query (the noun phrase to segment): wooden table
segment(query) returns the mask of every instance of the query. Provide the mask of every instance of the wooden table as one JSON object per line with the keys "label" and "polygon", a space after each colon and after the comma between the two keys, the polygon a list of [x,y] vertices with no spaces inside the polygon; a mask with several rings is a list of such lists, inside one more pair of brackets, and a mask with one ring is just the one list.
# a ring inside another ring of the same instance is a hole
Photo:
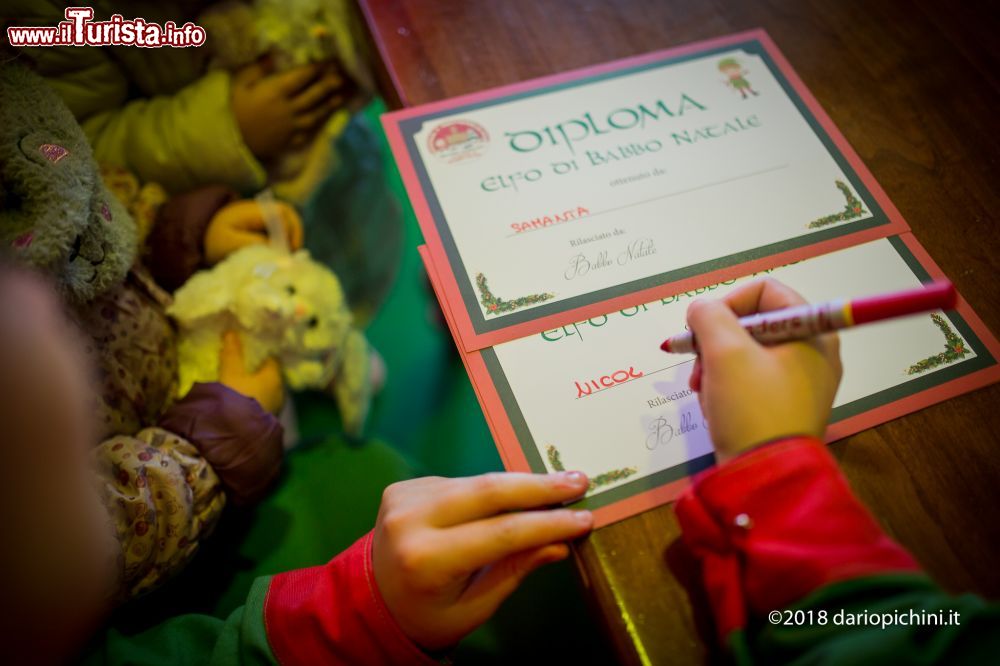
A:
{"label": "wooden table", "polygon": [[[998,18],[986,2],[941,3],[930,0],[757,0],[742,2],[675,0],[495,0],[436,2],[425,0],[360,0],[380,68],[380,83],[390,106],[413,105],[756,27],[767,30],[912,226],[914,232],[993,331],[1000,331],[1000,222],[1000,49],[995,34]],[[1000,386],[995,385],[856,435],[831,447],[857,492],[893,536],[910,549],[935,579],[950,591],[969,590],[1000,598],[1000,521],[995,518],[1000,491]],[[663,507],[597,531],[578,550],[579,569],[623,664],[699,663],[710,657],[711,624],[702,599],[684,589],[694,572],[677,547],[678,526],[670,507]]]}

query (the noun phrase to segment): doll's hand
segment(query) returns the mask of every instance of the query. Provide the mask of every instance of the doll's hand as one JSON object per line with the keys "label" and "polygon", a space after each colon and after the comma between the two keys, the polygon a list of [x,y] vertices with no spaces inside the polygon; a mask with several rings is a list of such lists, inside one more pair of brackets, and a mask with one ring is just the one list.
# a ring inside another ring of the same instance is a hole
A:
{"label": "doll's hand", "polygon": [[785,436],[806,435],[823,437],[842,372],[838,336],[828,334],[809,340],[763,346],[738,324],[738,317],[802,304],[806,301],[796,292],[773,279],[763,279],[739,288],[720,300],[697,300],[690,305],[687,314],[688,325],[697,338],[699,353],[690,380],[691,388],[697,392],[719,461],[723,462],[756,445]]}
{"label": "doll's hand", "polygon": [[222,347],[220,353],[220,382],[241,394],[254,399],[267,411],[276,414],[281,410],[284,398],[284,390],[280,366],[274,358],[267,358],[256,371],[251,373],[245,370],[241,339],[235,331],[227,331],[223,336]]}
{"label": "doll's hand", "polygon": [[375,578],[385,602],[404,633],[427,651],[449,647],[489,618],[529,573],[541,565],[566,558],[570,550],[563,542],[589,533],[593,520],[589,511],[544,508],[582,496],[589,484],[584,474],[572,472],[546,475],[499,473],[467,478],[422,478],[395,484],[386,488],[374,532],[373,561]]}
{"label": "doll's hand", "polygon": [[[249,199],[232,202],[220,209],[210,221],[204,236],[204,254],[206,263],[213,265],[235,251],[245,246],[255,244],[265,244],[269,242],[263,208],[257,201]],[[282,202],[273,202],[284,229],[289,248],[295,250],[302,246],[303,233],[300,217],[290,205]]]}
{"label": "doll's hand", "polygon": [[263,162],[269,162],[291,148],[299,148],[307,144],[313,135],[337,108],[343,105],[345,97],[345,80],[334,63],[325,62],[300,66],[280,73],[269,74],[261,62],[248,65],[235,74],[232,81],[232,106],[235,118],[245,143],[254,155]]}

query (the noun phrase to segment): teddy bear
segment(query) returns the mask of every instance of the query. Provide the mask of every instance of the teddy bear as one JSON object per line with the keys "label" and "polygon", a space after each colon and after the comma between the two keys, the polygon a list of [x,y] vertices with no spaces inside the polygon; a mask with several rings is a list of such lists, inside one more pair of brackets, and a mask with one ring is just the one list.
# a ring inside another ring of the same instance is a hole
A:
{"label": "teddy bear", "polygon": [[[160,194],[124,183],[119,174],[109,181],[132,192],[131,203],[147,217],[156,208],[150,236],[158,239],[150,252],[141,254],[133,217],[105,184],[81,128],[58,96],[36,74],[13,62],[0,66],[0,218],[0,246],[12,260],[47,276],[61,294],[62,305],[81,338],[93,372],[92,387],[98,431],[93,433],[93,468],[107,514],[108,533],[121,546],[108,585],[110,603],[148,592],[179,572],[211,532],[228,500],[246,504],[259,498],[279,473],[283,453],[281,424],[257,400],[218,382],[197,384],[181,399],[176,398],[177,374],[176,332],[165,311],[172,300],[145,265],[195,268],[206,231],[235,194],[212,187],[160,202]],[[174,257],[156,257],[160,249],[170,249]]]}
{"label": "teddy bear", "polygon": [[307,250],[291,252],[269,245],[252,245],[235,252],[209,270],[197,272],[174,295],[174,301],[167,311],[179,324],[179,395],[185,395],[195,383],[216,381],[219,375],[221,342],[225,333],[233,330],[240,336],[247,372],[254,373],[267,358],[277,358],[286,384],[293,390],[330,388],[338,404],[346,434],[357,436],[362,430],[371,395],[370,367],[372,356],[364,336],[352,326],[352,317],[337,277],[326,267],[312,260]]}

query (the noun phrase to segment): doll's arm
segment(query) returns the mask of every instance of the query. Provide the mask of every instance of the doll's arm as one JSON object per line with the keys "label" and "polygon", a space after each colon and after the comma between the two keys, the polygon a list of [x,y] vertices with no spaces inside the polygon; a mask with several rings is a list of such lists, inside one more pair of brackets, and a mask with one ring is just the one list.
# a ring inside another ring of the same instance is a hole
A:
{"label": "doll's arm", "polygon": [[352,329],[348,335],[342,350],[341,363],[330,389],[337,403],[342,419],[345,433],[351,436],[359,436],[363,431],[373,393],[371,365],[371,350],[366,339],[359,331]]}
{"label": "doll's arm", "polygon": [[[685,541],[700,561],[706,591],[711,601],[719,634],[739,663],[870,663],[896,660],[905,663],[980,663],[996,652],[1000,640],[992,629],[1000,620],[1000,608],[972,595],[950,597],[933,584],[903,548],[891,540],[857,499],[822,442],[810,437],[794,437],[753,449],[699,477],[676,506]],[[921,626],[921,617],[933,617]]]}
{"label": "doll's arm", "polygon": [[124,595],[130,597],[151,590],[180,570],[193,556],[200,542],[210,534],[228,497],[238,505],[256,501],[279,475],[283,453],[281,426],[273,416],[263,410],[257,402],[217,383],[195,385],[189,394],[169,408],[156,427],[145,428],[133,436],[115,436],[98,445],[95,455],[102,493],[117,533],[124,559],[121,586]]}
{"label": "doll's arm", "polygon": [[172,95],[130,100],[115,108],[106,109],[80,120],[98,161],[123,165],[137,173],[141,180],[159,182],[170,192],[179,193],[207,184],[220,183],[243,192],[252,192],[266,183],[266,172],[244,143],[231,108],[229,73],[214,70]]}

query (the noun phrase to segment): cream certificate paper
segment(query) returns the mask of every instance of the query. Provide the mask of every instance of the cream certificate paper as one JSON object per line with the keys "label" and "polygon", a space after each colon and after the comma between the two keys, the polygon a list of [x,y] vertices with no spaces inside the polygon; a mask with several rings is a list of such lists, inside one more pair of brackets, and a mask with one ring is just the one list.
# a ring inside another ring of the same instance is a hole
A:
{"label": "cream certificate paper", "polygon": [[[694,357],[664,354],[657,346],[665,336],[684,328],[686,306],[694,296],[719,297],[754,276],[750,276],[552,329],[480,352],[486,371],[471,373],[509,469],[520,452],[529,469],[538,472],[566,469],[581,469],[592,478],[592,489],[582,504],[596,509],[684,478],[713,464],[709,434],[695,395],[687,385]],[[964,304],[958,311],[931,313],[851,329],[841,332],[844,375],[835,403],[829,438],[841,437],[942,398],[940,386],[964,382],[986,368],[996,380],[996,342]],[[932,277],[913,254],[923,249],[911,237],[883,239],[768,271],[812,302],[911,288]],[[508,420],[513,437],[507,438],[495,427],[500,419]],[[747,386],[748,399],[766,401],[768,397]],[[924,401],[916,407],[902,403],[919,393]],[[498,398],[496,404],[482,398],[491,394]]]}
{"label": "cream certificate paper", "polygon": [[[802,95],[810,96],[762,39],[743,40],[529,90],[424,113],[409,109],[395,124],[397,158],[403,151],[410,197],[427,201],[417,208],[433,258],[446,283],[453,278],[458,291],[447,296],[457,322],[469,320],[476,335],[619,297],[634,297],[636,292],[811,245],[810,255],[820,253],[815,244],[867,230],[883,236],[906,230],[901,218],[894,227],[866,181],[870,177],[832,127],[824,128]],[[486,344],[459,344],[470,351]]]}

